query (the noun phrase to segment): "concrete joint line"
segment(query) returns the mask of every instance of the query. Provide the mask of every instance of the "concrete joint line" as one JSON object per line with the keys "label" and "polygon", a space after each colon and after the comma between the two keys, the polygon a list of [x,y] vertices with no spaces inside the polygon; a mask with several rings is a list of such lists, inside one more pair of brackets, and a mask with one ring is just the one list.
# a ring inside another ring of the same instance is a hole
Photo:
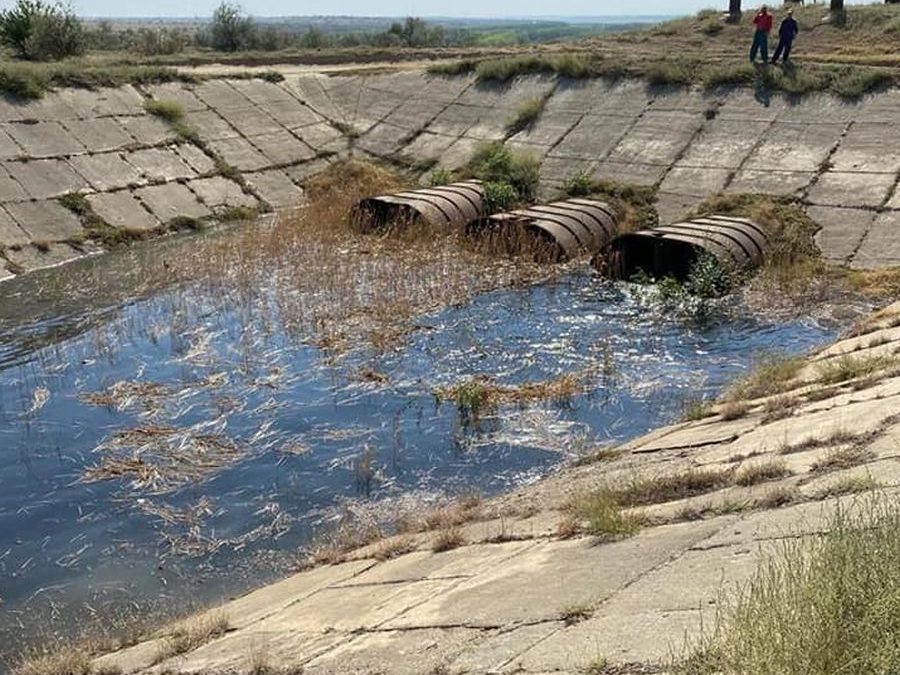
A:
{"label": "concrete joint line", "polygon": [[472,83],[468,83],[463,89],[455,98],[445,104],[438,112],[433,115],[422,125],[417,129],[412,131],[408,138],[393,154],[395,156],[399,155],[403,150],[414,142],[421,134],[425,132],[430,125],[453,104],[458,100],[460,96],[471,88]]}
{"label": "concrete joint line", "polygon": [[735,177],[744,167],[748,161],[763,144],[768,137],[777,120],[777,116],[775,119],[769,120],[767,125],[751,148],[747,152],[736,168],[730,172],[722,189],[725,191],[732,184]]}
{"label": "concrete joint line", "polygon": [[474,578],[477,575],[461,575],[437,576],[425,576],[382,581],[375,582],[351,583],[340,583],[328,587],[332,589],[371,588],[386,586],[398,586],[408,584],[412,584],[429,581],[448,580],[465,580]]}
{"label": "concrete joint line", "polygon": [[[711,120],[706,117],[706,112],[704,112],[700,124],[691,135],[682,148],[681,148],[672,161],[665,165],[665,170],[661,176],[653,186],[657,192],[667,176],[686,154],[694,142],[702,133],[706,129],[707,123]],[[722,105],[717,101],[716,108]]]}
{"label": "concrete joint line", "polygon": [[829,151],[825,158],[815,172],[811,180],[799,193],[800,198],[805,201],[808,197],[809,192],[817,183],[819,179],[824,173],[828,171],[832,164],[831,160],[840,147],[842,141],[846,136],[854,124],[853,119],[845,125],[842,132]]}

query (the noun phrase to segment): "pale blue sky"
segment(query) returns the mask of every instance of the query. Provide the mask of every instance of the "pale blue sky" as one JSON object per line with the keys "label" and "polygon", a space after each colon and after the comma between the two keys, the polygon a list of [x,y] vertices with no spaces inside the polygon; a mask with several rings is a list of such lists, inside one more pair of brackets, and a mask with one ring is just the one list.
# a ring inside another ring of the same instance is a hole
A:
{"label": "pale blue sky", "polygon": [[[574,16],[649,15],[667,15],[692,13],[707,7],[716,6],[722,9],[727,8],[727,0],[712,2],[708,0],[563,0],[559,3],[539,0],[408,0],[305,0],[296,3],[285,0],[246,0],[241,3],[247,12],[257,16],[347,15],[368,16],[430,16],[479,17]],[[191,2],[180,0],[157,0],[153,2],[129,0],[73,0],[72,4],[80,15],[91,16],[128,17],[155,16],[180,17],[202,17],[210,15],[219,0],[202,0]],[[13,0],[2,0],[0,6],[9,6]],[[753,7],[755,3],[744,0],[745,7]]]}

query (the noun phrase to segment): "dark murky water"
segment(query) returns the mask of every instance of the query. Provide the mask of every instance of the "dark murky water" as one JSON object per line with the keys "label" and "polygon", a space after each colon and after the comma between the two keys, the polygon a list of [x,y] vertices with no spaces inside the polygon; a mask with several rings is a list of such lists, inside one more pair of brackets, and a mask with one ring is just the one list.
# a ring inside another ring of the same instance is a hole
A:
{"label": "dark murky water", "polygon": [[[785,324],[765,323],[735,306],[699,325],[643,303],[627,285],[609,285],[583,270],[544,285],[484,293],[465,305],[427,316],[398,350],[379,356],[363,345],[337,360],[285,332],[271,307],[224,303],[220,294],[191,285],[160,289],[132,299],[128,278],[90,304],[75,302],[65,285],[36,299],[26,281],[0,288],[0,650],[8,653],[58,624],[61,630],[131,604],[172,609],[234,593],[283,573],[312,534],[326,526],[343,500],[369,502],[418,496],[426,499],[473,489],[488,495],[544,476],[596,442],[628,439],[679,416],[685,399],[714,395],[763,351],[800,352],[833,338],[845,322],[802,320]],[[480,373],[513,384],[590,371],[588,392],[567,403],[511,407],[473,427],[461,426],[454,405],[436,403],[433,390]],[[81,474],[106,456],[125,457],[161,437],[172,447],[201,447],[215,466],[194,466],[193,481],[169,474],[84,482]],[[110,400],[85,400],[86,395],[112,392]],[[359,471],[363,455],[370,459],[372,473]],[[113,256],[89,265],[121,265]],[[139,437],[122,440],[121,431],[131,429]]]}

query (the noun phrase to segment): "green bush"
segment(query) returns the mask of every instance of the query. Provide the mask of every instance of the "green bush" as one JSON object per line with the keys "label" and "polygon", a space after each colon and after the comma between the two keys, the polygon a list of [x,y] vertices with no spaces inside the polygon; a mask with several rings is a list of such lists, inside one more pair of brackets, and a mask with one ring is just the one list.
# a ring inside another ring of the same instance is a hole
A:
{"label": "green bush", "polygon": [[733,286],[732,272],[726,267],[713,255],[707,252],[702,252],[691,266],[685,284],[685,288],[690,294],[705,298],[713,298],[720,297],[730,292]]}
{"label": "green bush", "polygon": [[594,190],[594,182],[590,175],[587,171],[581,171],[566,179],[562,187],[562,191],[566,196],[573,197],[583,197],[592,194]]}
{"label": "green bush", "polygon": [[251,47],[255,40],[256,27],[251,18],[244,15],[240,5],[225,0],[219,5],[214,12],[209,30],[210,34],[210,43],[213,48],[220,51],[233,52]]}
{"label": "green bush", "polygon": [[56,60],[85,53],[86,39],[83,27],[71,8],[60,3],[46,4],[40,0],[18,0],[12,8],[0,12],[0,42],[11,48],[18,57],[38,61]]}
{"label": "green bush", "polygon": [[539,164],[531,155],[515,153],[500,142],[481,145],[467,166],[467,173],[486,182],[508,184],[514,191],[517,197],[516,201],[529,202],[535,199],[539,181]]}
{"label": "green bush", "polygon": [[437,166],[430,173],[428,179],[429,185],[434,186],[445,185],[454,182],[454,177],[453,172],[446,168],[445,167]]}
{"label": "green bush", "polygon": [[515,189],[508,183],[500,181],[496,182],[490,181],[483,184],[488,210],[492,213],[507,210],[515,206],[519,200],[519,196]]}

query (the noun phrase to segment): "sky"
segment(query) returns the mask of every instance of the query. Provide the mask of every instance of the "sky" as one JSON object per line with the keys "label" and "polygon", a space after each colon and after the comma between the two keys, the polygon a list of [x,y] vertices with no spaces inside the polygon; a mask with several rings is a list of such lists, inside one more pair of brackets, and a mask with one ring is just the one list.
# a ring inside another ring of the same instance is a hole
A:
{"label": "sky", "polygon": [[[566,0],[549,3],[545,0],[455,0],[451,3],[444,0],[315,0],[290,1],[286,0],[242,0],[241,4],[248,13],[258,16],[299,16],[322,15],[495,17],[564,16],[667,15],[683,15],[713,6],[723,9],[727,8],[727,0],[612,0]],[[192,2],[181,0],[159,0],[149,3],[144,0],[76,0],[71,3],[80,15],[96,17],[208,17],[219,0],[200,0]],[[0,0],[0,8],[12,5],[12,0]],[[745,8],[756,6],[751,0],[744,0]]]}

